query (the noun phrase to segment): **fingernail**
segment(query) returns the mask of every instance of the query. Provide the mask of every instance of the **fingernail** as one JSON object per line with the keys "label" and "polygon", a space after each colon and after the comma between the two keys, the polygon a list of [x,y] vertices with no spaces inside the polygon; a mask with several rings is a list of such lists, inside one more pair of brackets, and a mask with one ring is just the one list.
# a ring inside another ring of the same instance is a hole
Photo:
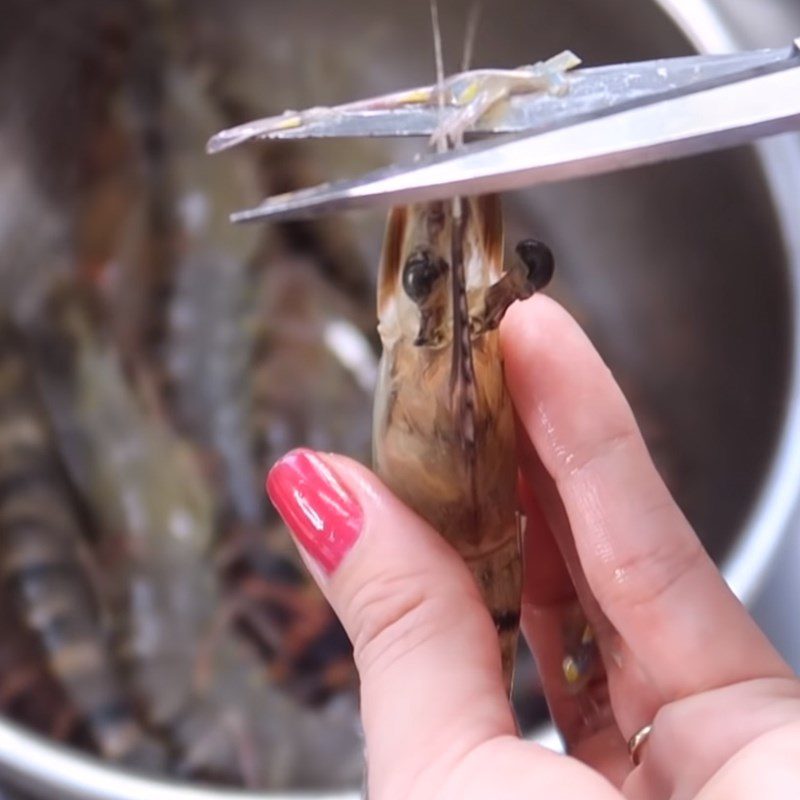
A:
{"label": "fingernail", "polygon": [[329,575],[334,572],[359,537],[363,522],[363,513],[360,506],[327,465],[311,450],[299,449],[290,452],[274,465],[267,478],[266,489],[269,497],[303,549]]}

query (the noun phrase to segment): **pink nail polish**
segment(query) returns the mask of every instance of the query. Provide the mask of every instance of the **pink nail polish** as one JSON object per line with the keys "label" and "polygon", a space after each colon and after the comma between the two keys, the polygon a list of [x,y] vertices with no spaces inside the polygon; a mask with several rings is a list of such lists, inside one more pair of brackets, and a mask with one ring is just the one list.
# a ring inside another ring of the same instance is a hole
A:
{"label": "pink nail polish", "polygon": [[363,513],[361,507],[324,462],[311,450],[299,449],[290,452],[274,465],[267,478],[266,490],[271,500],[303,549],[330,575],[359,538],[363,522]]}

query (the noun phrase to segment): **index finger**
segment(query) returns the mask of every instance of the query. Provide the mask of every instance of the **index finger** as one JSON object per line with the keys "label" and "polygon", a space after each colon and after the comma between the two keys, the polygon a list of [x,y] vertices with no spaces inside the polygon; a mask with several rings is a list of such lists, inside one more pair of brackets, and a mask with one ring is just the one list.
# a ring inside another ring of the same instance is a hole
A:
{"label": "index finger", "polygon": [[589,586],[606,615],[646,673],[663,702],[754,677],[791,675],[786,665],[727,586],[656,471],[630,409],[612,375],[574,320],[554,301],[538,295],[510,309],[501,331],[508,386],[522,425],[561,498]]}

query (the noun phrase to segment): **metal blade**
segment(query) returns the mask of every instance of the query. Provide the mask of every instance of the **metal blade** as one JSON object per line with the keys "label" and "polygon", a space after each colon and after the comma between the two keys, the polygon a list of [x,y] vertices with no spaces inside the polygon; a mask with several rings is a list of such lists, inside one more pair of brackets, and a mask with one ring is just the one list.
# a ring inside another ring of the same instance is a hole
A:
{"label": "metal blade", "polygon": [[[477,123],[469,136],[499,133],[540,132],[581,117],[597,114],[632,101],[647,101],[660,95],[784,61],[792,55],[793,47],[714,56],[701,55],[573,70],[569,72],[569,91],[564,97],[541,92],[513,96]],[[209,141],[209,152],[218,152],[250,139],[290,139],[340,137],[430,136],[442,122],[433,86],[426,86],[331,108],[320,108],[254,121],[219,133]],[[466,85],[485,76],[512,75],[513,70],[475,70],[450,79]],[[424,101],[409,102],[416,97],[428,98]]]}
{"label": "metal blade", "polygon": [[758,138],[800,128],[800,59],[795,55],[794,66],[696,92],[678,96],[594,118],[536,135],[477,144],[443,156],[427,158],[409,166],[395,166],[379,170],[357,180],[340,182],[269,198],[259,207],[232,215],[233,221],[306,217],[343,209],[423,201],[454,196],[503,191],[606,172],[746,143]]}

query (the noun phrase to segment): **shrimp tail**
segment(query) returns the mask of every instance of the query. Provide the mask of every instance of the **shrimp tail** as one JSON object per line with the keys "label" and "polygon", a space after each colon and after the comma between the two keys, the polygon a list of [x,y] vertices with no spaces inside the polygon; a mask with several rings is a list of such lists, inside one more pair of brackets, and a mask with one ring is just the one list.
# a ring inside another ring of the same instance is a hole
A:
{"label": "shrimp tail", "polygon": [[522,579],[521,540],[519,521],[517,525],[497,548],[476,558],[468,558],[467,562],[490,613],[497,631],[500,647],[503,676],[506,691],[510,696],[516,657],[520,620]]}

